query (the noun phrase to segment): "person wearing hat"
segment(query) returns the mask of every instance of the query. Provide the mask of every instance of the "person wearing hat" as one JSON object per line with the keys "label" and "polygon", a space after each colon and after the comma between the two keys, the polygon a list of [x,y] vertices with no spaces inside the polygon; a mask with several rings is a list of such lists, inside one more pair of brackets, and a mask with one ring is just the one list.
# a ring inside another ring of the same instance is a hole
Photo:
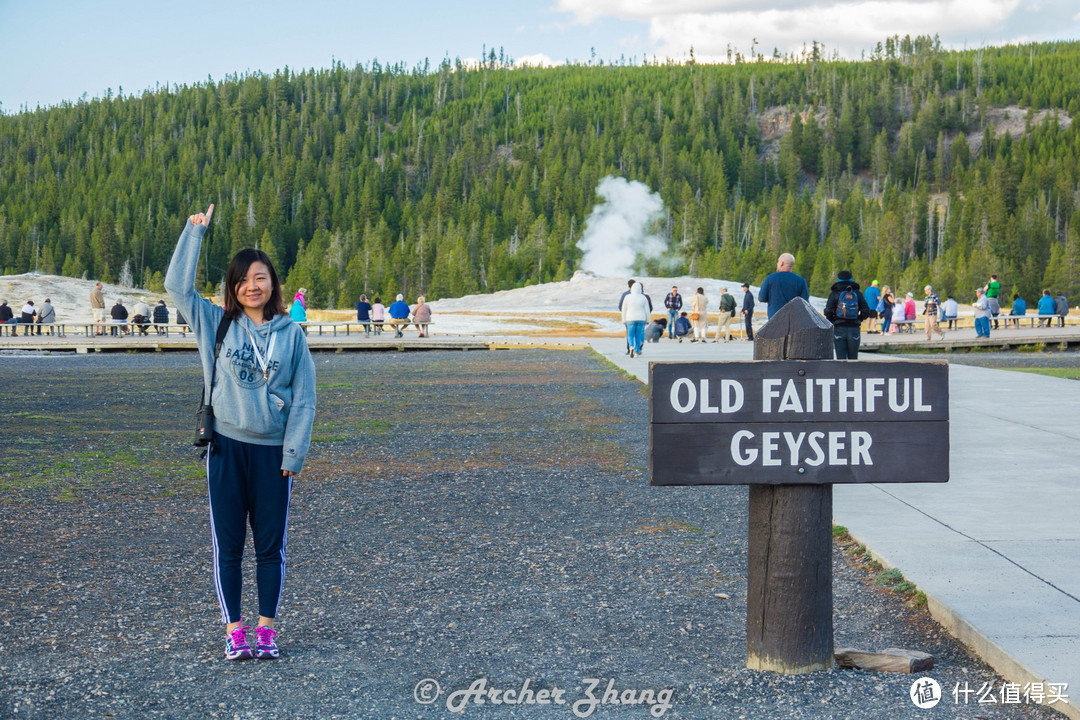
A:
{"label": "person wearing hat", "polygon": [[159,299],[152,311],[152,316],[156,331],[158,335],[166,333],[170,318],[169,311],[164,299]]}
{"label": "person wearing hat", "polygon": [[753,318],[755,303],[753,294],[750,290],[750,285],[744,282],[741,286],[744,293],[741,313],[744,317],[746,334],[746,340],[751,341],[754,339],[752,322]]}
{"label": "person wearing hat", "polygon": [[881,291],[878,280],[874,279],[868,288],[864,291],[864,295],[870,314],[868,318],[868,334],[879,334],[876,329],[877,321],[884,308],[879,304],[881,299]]}
{"label": "person wearing hat", "polygon": [[289,310],[289,314],[296,323],[304,323],[307,321],[306,312],[306,299],[307,289],[302,287],[296,293],[292,304]]}
{"label": "person wearing hat", "polygon": [[990,319],[991,315],[988,302],[983,288],[976,288],[976,299],[973,304],[974,308],[975,328],[977,337],[990,338]]}
{"label": "person wearing hat", "polygon": [[938,316],[940,311],[940,298],[934,293],[931,285],[925,285],[924,290],[925,296],[923,314],[925,318],[925,322],[926,340],[930,340],[933,332],[937,332],[940,340],[944,338],[944,333],[940,328]]}
{"label": "person wearing hat", "polygon": [[833,325],[833,335],[835,355],[838,360],[857,360],[861,339],[860,329],[862,321],[870,316],[868,304],[858,284],[853,279],[852,272],[843,269],[837,276],[837,281],[833,284],[825,306],[824,315]]}
{"label": "person wearing hat", "polygon": [[152,319],[150,317],[151,313],[146,297],[141,297],[134,305],[132,311],[133,314],[132,319],[133,326],[137,327],[141,335],[148,335],[148,325]]}

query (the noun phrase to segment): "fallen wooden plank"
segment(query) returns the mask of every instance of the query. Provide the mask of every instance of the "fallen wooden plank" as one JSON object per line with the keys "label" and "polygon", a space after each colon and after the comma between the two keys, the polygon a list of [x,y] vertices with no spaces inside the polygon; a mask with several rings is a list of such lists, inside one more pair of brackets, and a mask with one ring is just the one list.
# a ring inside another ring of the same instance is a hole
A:
{"label": "fallen wooden plank", "polygon": [[843,669],[858,669],[878,672],[915,673],[921,673],[932,669],[934,664],[934,656],[920,651],[889,648],[880,653],[876,653],[850,648],[841,648],[835,651],[834,656],[838,666]]}

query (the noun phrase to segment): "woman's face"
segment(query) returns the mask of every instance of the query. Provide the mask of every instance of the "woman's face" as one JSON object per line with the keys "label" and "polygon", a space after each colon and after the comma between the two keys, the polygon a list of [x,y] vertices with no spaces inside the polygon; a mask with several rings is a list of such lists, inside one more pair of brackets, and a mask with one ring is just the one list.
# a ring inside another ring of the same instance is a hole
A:
{"label": "woman's face", "polygon": [[272,288],[269,268],[263,262],[255,261],[248,269],[247,273],[234,289],[239,304],[246,309],[261,310],[270,300]]}

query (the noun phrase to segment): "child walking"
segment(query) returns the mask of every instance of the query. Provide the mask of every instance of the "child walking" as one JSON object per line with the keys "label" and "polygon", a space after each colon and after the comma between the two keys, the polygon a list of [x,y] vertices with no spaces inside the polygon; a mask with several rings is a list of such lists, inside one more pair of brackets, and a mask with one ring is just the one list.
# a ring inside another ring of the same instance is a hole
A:
{"label": "child walking", "polygon": [[[276,270],[264,251],[243,249],[228,264],[224,285],[224,309],[197,295],[194,285],[202,238],[208,228],[214,205],[190,217],[175,249],[165,280],[166,290],[196,335],[205,383],[214,413],[213,436],[206,456],[213,558],[213,581],[226,631],[226,660],[271,659],[279,657],[274,624],[282,594],[286,563],[287,525],[293,478],[300,473],[309,446],[316,401],[315,370],[303,332],[286,311]],[[248,641],[241,611],[241,562],[250,522],[257,562],[258,612],[254,652]],[[230,321],[215,362],[215,338],[224,317]]]}

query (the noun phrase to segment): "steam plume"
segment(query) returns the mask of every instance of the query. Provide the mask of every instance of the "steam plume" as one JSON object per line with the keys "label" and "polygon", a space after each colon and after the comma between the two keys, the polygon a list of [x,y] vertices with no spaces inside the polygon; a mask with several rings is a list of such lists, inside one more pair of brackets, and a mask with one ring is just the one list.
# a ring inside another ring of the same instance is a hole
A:
{"label": "steam plume", "polygon": [[605,277],[625,277],[634,273],[635,263],[639,258],[650,259],[658,257],[667,250],[667,242],[653,231],[654,225],[663,215],[664,206],[661,197],[642,183],[609,176],[602,179],[597,186],[597,194],[604,200],[594,208],[586,222],[585,232],[577,246],[584,254],[579,268]]}

